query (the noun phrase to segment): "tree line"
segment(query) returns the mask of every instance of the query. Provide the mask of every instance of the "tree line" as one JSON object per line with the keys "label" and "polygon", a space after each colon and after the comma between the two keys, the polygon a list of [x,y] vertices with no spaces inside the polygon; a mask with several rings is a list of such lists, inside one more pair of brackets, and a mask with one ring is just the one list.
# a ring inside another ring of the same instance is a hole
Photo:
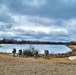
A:
{"label": "tree line", "polygon": [[4,39],[0,40],[0,44],[49,44],[53,45],[51,44],[60,45],[76,45],[76,42],[72,41],[73,42],[56,42],[44,41],[32,41],[22,40],[18,41],[20,40],[9,39],[3,38]]}

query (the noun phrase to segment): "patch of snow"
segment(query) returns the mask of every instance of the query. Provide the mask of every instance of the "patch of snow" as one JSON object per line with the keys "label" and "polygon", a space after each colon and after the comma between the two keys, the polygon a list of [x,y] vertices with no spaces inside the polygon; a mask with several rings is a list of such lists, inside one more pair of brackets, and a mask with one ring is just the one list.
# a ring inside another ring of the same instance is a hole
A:
{"label": "patch of snow", "polygon": [[68,57],[69,59],[70,60],[76,60],[76,56],[72,56]]}

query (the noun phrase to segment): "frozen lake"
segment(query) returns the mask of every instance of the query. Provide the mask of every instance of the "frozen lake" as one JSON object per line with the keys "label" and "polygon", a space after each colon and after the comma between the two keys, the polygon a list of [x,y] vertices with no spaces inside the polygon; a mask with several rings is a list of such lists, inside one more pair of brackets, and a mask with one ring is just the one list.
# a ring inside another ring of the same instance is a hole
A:
{"label": "frozen lake", "polygon": [[[34,48],[39,50],[41,55],[42,53],[43,55],[45,48],[47,51],[48,49],[50,53],[55,53],[53,54],[61,53],[65,53],[73,50],[71,50],[71,49],[64,45],[39,45],[35,44],[37,45],[33,44],[32,45]],[[6,52],[11,53],[14,47],[15,49],[16,47],[17,53],[19,49],[23,49],[21,50],[30,48],[30,45],[28,44],[19,45],[15,44],[2,44],[0,45],[4,47],[0,48],[0,52]]]}

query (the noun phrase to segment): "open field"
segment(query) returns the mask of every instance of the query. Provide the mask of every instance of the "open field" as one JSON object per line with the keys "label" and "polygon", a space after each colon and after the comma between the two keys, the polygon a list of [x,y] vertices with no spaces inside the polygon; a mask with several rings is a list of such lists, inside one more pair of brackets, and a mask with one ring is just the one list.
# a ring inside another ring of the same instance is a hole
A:
{"label": "open field", "polygon": [[12,56],[8,55],[0,54],[0,75],[75,75],[76,73],[76,60],[72,61],[71,61],[67,58],[50,58],[50,60],[46,59],[46,60],[42,58],[35,59],[31,57],[30,58],[26,58],[16,57],[15,58]]}

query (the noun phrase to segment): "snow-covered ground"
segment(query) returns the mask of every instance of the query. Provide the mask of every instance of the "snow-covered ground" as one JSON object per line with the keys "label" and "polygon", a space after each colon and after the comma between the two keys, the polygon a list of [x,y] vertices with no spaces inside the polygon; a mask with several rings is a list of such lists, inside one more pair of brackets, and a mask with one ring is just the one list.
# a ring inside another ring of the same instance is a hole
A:
{"label": "snow-covered ground", "polygon": [[69,56],[69,58],[68,56],[69,60],[76,60],[76,56]]}

